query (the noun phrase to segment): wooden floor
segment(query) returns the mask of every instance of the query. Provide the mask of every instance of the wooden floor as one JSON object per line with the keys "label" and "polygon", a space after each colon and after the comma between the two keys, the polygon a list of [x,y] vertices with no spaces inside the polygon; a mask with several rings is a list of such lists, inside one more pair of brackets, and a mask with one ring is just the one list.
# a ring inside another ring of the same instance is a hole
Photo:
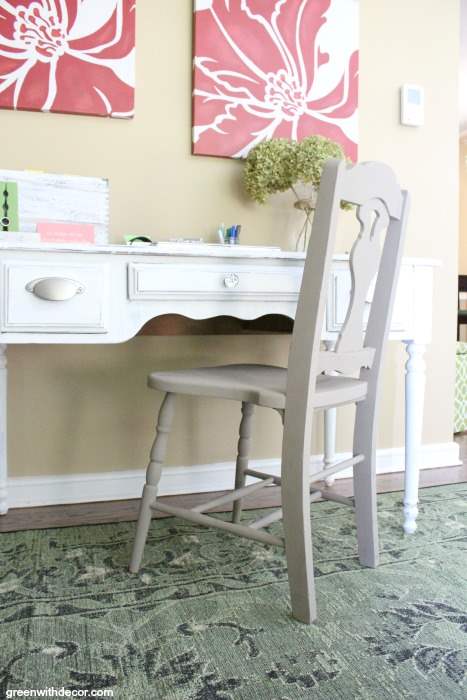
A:
{"label": "wooden floor", "polygon": [[[8,514],[0,517],[0,532],[91,524],[133,521],[137,518],[139,499],[115,501],[57,506],[48,506],[10,510]],[[420,475],[420,487],[424,487],[467,482],[467,432],[454,437],[460,446],[462,465],[422,471]],[[245,508],[265,508],[280,505],[280,488],[270,487],[263,490],[245,502]],[[402,490],[403,486],[403,473],[381,475],[377,476],[377,487],[379,493]],[[170,504],[183,507],[191,507],[206,500],[206,493],[180,496],[168,496],[160,499]],[[352,479],[341,479],[336,481],[333,491],[342,495],[352,496]],[[208,498],[214,498],[218,494],[210,493]],[[167,517],[158,512],[155,517]],[[225,510],[224,506],[217,510]]]}

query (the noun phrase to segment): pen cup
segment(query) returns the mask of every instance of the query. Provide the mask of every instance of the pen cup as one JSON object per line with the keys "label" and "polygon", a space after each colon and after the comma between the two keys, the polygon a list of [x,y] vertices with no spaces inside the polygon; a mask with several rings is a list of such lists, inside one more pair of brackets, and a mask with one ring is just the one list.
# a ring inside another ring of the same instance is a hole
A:
{"label": "pen cup", "polygon": [[241,227],[241,225],[233,225],[228,231],[228,241],[230,245],[234,245],[239,244],[239,238]]}

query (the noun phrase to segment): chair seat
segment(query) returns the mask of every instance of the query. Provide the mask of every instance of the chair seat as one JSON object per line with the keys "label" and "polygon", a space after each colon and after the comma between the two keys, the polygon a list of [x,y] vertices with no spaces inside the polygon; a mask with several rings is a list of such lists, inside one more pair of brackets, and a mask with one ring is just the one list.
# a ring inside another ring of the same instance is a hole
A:
{"label": "chair seat", "polygon": [[[284,367],[250,364],[241,364],[170,371],[154,372],[148,376],[148,386],[169,393],[214,397],[235,400],[276,409],[285,409],[287,372]],[[365,381],[344,376],[318,375],[313,404],[315,408],[322,408],[360,401],[366,397],[367,385]]]}

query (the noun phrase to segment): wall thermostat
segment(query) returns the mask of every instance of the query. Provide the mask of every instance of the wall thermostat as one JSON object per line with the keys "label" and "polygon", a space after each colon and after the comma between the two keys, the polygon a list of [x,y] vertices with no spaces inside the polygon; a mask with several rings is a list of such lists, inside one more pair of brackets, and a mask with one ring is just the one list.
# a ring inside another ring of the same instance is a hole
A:
{"label": "wall thermostat", "polygon": [[410,84],[404,84],[401,88],[400,105],[401,109],[400,120],[402,125],[413,126],[422,126],[424,123],[424,90],[420,85]]}

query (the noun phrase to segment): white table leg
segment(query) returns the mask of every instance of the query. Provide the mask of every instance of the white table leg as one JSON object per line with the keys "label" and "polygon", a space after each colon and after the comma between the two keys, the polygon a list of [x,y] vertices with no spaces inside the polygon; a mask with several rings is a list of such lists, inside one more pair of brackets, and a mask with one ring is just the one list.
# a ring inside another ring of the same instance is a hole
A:
{"label": "white table leg", "polygon": [[7,345],[0,343],[0,515],[6,514],[8,510],[7,491],[8,468],[7,457],[7,360],[6,353]]}
{"label": "white table leg", "polygon": [[[336,458],[336,430],[337,410],[334,408],[324,410],[324,462],[325,466],[332,464]],[[333,351],[335,346],[335,341],[324,341],[324,345],[327,351]],[[334,475],[325,480],[326,486],[333,486],[335,479]]]}
{"label": "white table leg", "polygon": [[427,346],[411,341],[403,341],[406,346],[408,357],[406,364],[405,383],[405,479],[404,502],[404,530],[406,534],[413,534],[417,527],[416,520],[418,513],[418,499],[420,455],[422,436],[425,383],[425,369],[424,354]]}
{"label": "white table leg", "polygon": [[[336,434],[336,424],[337,412],[335,408],[324,410],[324,464],[329,465],[335,462],[336,456],[335,457]],[[327,487],[332,487],[335,481],[335,476],[331,476],[324,480]]]}
{"label": "white table leg", "polygon": [[325,465],[331,465],[335,460],[336,434],[336,408],[326,409],[324,413],[324,461]]}

